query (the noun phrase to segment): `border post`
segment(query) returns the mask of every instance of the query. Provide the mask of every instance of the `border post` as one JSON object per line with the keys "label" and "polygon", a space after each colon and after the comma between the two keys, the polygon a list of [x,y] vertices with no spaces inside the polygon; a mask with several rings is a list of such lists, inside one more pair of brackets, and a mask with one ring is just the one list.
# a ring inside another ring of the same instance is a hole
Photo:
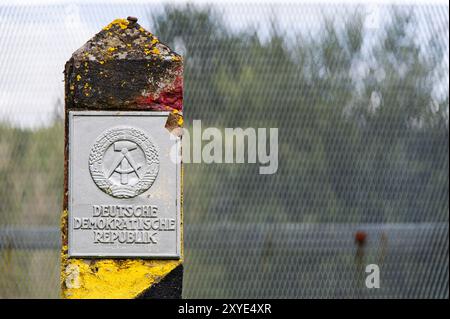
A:
{"label": "border post", "polygon": [[[65,174],[63,211],[61,221],[62,246],[61,251],[61,294],[63,298],[181,298],[183,270],[182,175],[181,154],[181,137],[174,133],[174,127],[182,126],[183,76],[183,61],[181,57],[140,26],[134,17],[112,21],[71,56],[65,67]],[[174,148],[175,159],[169,155]]]}

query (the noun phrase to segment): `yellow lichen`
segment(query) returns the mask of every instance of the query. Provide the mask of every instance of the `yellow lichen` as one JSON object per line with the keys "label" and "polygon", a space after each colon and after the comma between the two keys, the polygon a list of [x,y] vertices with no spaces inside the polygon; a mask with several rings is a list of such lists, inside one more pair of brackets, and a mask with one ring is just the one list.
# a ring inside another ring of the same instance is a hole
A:
{"label": "yellow lichen", "polygon": [[66,211],[65,209],[62,213],[61,218],[62,222],[63,222],[67,219],[68,213],[67,209]]}
{"label": "yellow lichen", "polygon": [[117,25],[122,29],[126,29],[128,27],[129,21],[125,19],[116,19],[102,29],[106,31],[109,30],[115,25]]}
{"label": "yellow lichen", "polygon": [[175,109],[173,111],[172,109],[172,114],[174,114],[177,119],[177,124],[178,126],[182,126],[184,121],[183,120],[183,116],[180,111],[179,111]]}
{"label": "yellow lichen", "polygon": [[92,90],[92,86],[88,83],[86,82],[84,85],[84,94],[86,97],[90,96],[90,91]]}
{"label": "yellow lichen", "polygon": [[174,55],[171,57],[172,61],[181,61],[181,57],[176,55]]}
{"label": "yellow lichen", "polygon": [[81,75],[78,74],[76,77],[76,80],[79,81],[81,80]]}
{"label": "yellow lichen", "polygon": [[109,47],[108,50],[109,52],[113,52],[114,51],[118,49],[115,47]]}

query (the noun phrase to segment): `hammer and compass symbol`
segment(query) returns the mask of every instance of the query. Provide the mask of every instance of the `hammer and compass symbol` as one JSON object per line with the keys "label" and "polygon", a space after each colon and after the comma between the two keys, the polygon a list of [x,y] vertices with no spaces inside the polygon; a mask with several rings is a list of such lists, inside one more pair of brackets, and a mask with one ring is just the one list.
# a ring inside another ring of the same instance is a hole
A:
{"label": "hammer and compass symbol", "polygon": [[114,143],[114,152],[120,152],[115,160],[111,166],[110,171],[106,175],[109,179],[116,171],[120,176],[120,181],[122,185],[128,185],[128,175],[134,173],[138,176],[139,180],[143,177],[140,171],[142,164],[136,162],[131,154],[132,151],[137,149],[137,145],[135,143],[128,141],[119,141]]}
{"label": "hammer and compass symbol", "polygon": [[89,160],[89,168],[91,176],[96,185],[103,191],[111,196],[119,198],[132,198],[144,192],[150,188],[158,175],[159,167],[159,160],[158,149],[147,133],[139,129],[131,127],[118,127],[107,130],[99,136],[91,149]]}

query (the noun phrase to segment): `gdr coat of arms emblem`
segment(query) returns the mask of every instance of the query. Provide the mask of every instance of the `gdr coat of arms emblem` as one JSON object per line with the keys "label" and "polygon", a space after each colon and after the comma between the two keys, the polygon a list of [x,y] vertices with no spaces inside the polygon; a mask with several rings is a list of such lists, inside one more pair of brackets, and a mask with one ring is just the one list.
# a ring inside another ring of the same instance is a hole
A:
{"label": "gdr coat of arms emblem", "polygon": [[159,169],[159,162],[158,151],[155,145],[147,135],[142,131],[138,129],[130,127],[116,127],[106,131],[98,137],[90,152],[89,161],[89,168],[91,176],[97,186],[103,191],[111,196],[118,198],[131,198],[143,193],[151,187],[157,177]]}

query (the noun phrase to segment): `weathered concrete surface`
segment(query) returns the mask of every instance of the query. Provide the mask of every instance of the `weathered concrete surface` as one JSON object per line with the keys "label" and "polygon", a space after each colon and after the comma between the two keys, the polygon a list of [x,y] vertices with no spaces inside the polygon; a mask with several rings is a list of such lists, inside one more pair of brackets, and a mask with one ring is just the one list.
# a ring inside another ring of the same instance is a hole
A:
{"label": "weathered concrete surface", "polygon": [[[63,298],[124,298],[149,297],[181,297],[183,250],[183,201],[181,197],[181,258],[177,260],[113,259],[86,259],[68,258],[68,224],[68,111],[73,110],[150,110],[173,111],[178,121],[178,125],[182,125],[181,111],[183,103],[183,62],[181,57],[159,41],[155,36],[131,20],[117,19],[112,22],[74,53],[65,66],[65,110],[66,114],[65,131],[65,175],[63,212],[61,220],[62,243],[61,258],[61,294]],[[175,277],[177,286],[163,284],[163,279],[174,271],[168,278]],[[158,293],[150,293],[152,286],[160,282]]]}
{"label": "weathered concrete surface", "polygon": [[66,86],[66,101],[71,108],[78,109],[125,110],[182,110],[183,80],[182,76],[183,68],[182,58],[163,44],[152,34],[144,29],[137,23],[130,25],[129,21],[122,19],[117,19],[107,26],[73,54],[71,59],[67,62],[65,70]]}

